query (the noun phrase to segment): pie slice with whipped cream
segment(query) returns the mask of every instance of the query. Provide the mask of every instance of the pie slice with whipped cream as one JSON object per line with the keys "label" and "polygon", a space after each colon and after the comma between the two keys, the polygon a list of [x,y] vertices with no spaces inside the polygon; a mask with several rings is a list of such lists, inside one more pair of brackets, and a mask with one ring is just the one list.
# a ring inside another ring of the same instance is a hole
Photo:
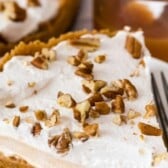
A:
{"label": "pie slice with whipped cream", "polygon": [[142,31],[135,32],[131,32],[125,30],[112,33],[107,31],[93,32],[84,31],[66,34],[57,39],[53,38],[47,43],[37,41],[26,44],[22,42],[0,60],[0,66],[2,70],[0,73],[0,150],[2,153],[0,156],[0,167],[12,167],[12,165],[17,167],[62,168],[79,168],[83,167],[90,168],[147,168],[151,167],[162,168],[167,168],[168,162],[168,154],[162,136],[162,131],[159,127],[156,116],[156,108],[154,104],[150,85],[149,70],[145,60],[151,55],[145,46]]}
{"label": "pie slice with whipped cream", "polygon": [[43,40],[47,40],[53,36],[57,36],[62,33],[66,31],[71,25],[79,6],[79,0],[0,0],[0,56],[11,48],[19,41],[25,41],[25,42],[34,40],[38,39]]}

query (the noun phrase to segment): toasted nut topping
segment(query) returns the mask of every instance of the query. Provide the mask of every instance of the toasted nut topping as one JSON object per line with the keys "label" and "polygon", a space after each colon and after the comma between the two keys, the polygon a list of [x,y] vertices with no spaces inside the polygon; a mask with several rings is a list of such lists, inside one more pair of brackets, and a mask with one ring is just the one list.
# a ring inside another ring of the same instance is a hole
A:
{"label": "toasted nut topping", "polygon": [[144,118],[147,118],[152,117],[156,115],[157,109],[155,105],[153,104],[147,104],[145,107],[146,112],[144,116]]}
{"label": "toasted nut topping", "polygon": [[167,152],[165,153],[155,154],[153,157],[152,167],[153,166],[157,166],[160,162],[164,160],[168,160],[168,153]]}
{"label": "toasted nut topping", "polygon": [[89,102],[90,101],[85,100],[87,101],[84,101],[80,103],[77,104],[73,110],[74,116],[74,118],[83,124],[84,124],[86,119],[87,119],[89,115],[89,111],[91,106]]}
{"label": "toasted nut topping", "polygon": [[35,112],[35,116],[37,120],[42,121],[46,119],[47,117],[47,115],[45,111],[43,110],[36,110]]}
{"label": "toasted nut topping", "polygon": [[119,126],[123,125],[121,124],[128,122],[126,120],[126,116],[125,116],[118,114],[114,116],[113,119],[113,123]]}
{"label": "toasted nut topping", "polygon": [[129,100],[133,100],[137,98],[138,97],[138,93],[136,88],[129,80],[125,79],[123,80],[124,90],[125,91],[127,96]]}
{"label": "toasted nut topping", "polygon": [[70,108],[74,107],[76,104],[75,100],[74,100],[70,94],[64,94],[60,96],[59,96],[57,100],[58,104],[63,107]]}
{"label": "toasted nut topping", "polygon": [[93,75],[91,74],[86,73],[86,71],[82,69],[77,69],[75,72],[76,75],[81,77],[87,80],[92,80],[93,79]]}
{"label": "toasted nut topping", "polygon": [[61,135],[57,135],[52,138],[48,141],[50,147],[51,145],[54,146],[56,148],[58,153],[64,153],[68,151],[70,147],[70,145],[72,141],[72,136],[68,128],[65,128],[62,134]]}
{"label": "toasted nut topping", "polygon": [[139,62],[139,66],[141,66],[145,68],[146,64],[144,60],[145,59],[141,59]]}
{"label": "toasted nut topping", "polygon": [[37,82],[28,82],[28,87],[31,88],[35,87],[36,83]]}
{"label": "toasted nut topping", "polygon": [[88,80],[83,80],[82,83],[83,89],[84,87],[86,91],[95,93],[96,92],[100,90],[102,88],[106,86],[107,82],[106,82],[102,80],[94,80],[86,81]]}
{"label": "toasted nut topping", "polygon": [[88,74],[92,73],[93,69],[94,66],[92,62],[88,61],[84,62],[82,62],[78,67],[78,69],[83,71],[84,72]]}
{"label": "toasted nut topping", "polygon": [[99,112],[93,109],[92,108],[89,112],[89,116],[92,118],[99,118],[100,114]]}
{"label": "toasted nut topping", "polygon": [[37,68],[41,69],[45,69],[43,70],[48,69],[48,63],[44,58],[40,57],[35,57],[31,62],[31,64]]}
{"label": "toasted nut topping", "polygon": [[74,56],[69,56],[67,60],[68,63],[74,66],[78,66],[80,63],[80,61]]}
{"label": "toasted nut topping", "polygon": [[88,136],[97,136],[99,132],[99,126],[96,122],[95,124],[85,124],[83,127],[83,128],[85,132]]}
{"label": "toasted nut topping", "polygon": [[132,55],[132,57],[137,59],[141,57],[142,53],[142,47],[139,41],[135,38],[131,36],[127,36],[126,42],[125,45],[126,50]]}
{"label": "toasted nut topping", "polygon": [[95,102],[95,110],[99,112],[100,114],[105,115],[110,113],[110,108],[106,102],[102,101],[103,102]]}
{"label": "toasted nut topping", "polygon": [[5,105],[6,108],[15,108],[16,106],[12,101],[8,101]]}
{"label": "toasted nut topping", "polygon": [[90,50],[90,52],[95,51],[98,47],[99,49],[100,44],[100,40],[95,38],[91,38],[87,37],[89,38],[83,38],[70,40],[70,44],[73,45],[74,45],[74,46],[87,51],[89,52]]}
{"label": "toasted nut topping", "polygon": [[84,50],[80,49],[82,50],[79,50],[78,55],[77,53],[76,59],[80,62],[85,62],[86,61],[88,57],[88,53]]}
{"label": "toasted nut topping", "polygon": [[115,99],[115,100],[112,101],[112,111],[116,113],[124,113],[125,111],[125,106],[122,96],[118,95],[117,95]]}
{"label": "toasted nut topping", "polygon": [[84,132],[73,132],[73,138],[80,140],[83,142],[87,141],[89,138],[89,136]]}
{"label": "toasted nut topping", "polygon": [[162,135],[162,133],[161,129],[155,127],[148,124],[147,124],[140,122],[138,125],[139,128],[142,134],[150,136],[158,136]]}
{"label": "toasted nut topping", "polygon": [[51,115],[45,122],[45,126],[49,127],[53,127],[54,126],[59,122],[60,118],[60,114],[59,110],[55,109]]}
{"label": "toasted nut topping", "polygon": [[27,112],[29,108],[29,106],[21,106],[20,108],[19,106],[19,111],[23,113]]}
{"label": "toasted nut topping", "polygon": [[123,87],[120,81],[115,81],[111,83],[111,86],[106,86],[101,89],[100,93],[104,95],[105,97],[109,99],[113,99],[118,95],[123,95],[124,92]]}
{"label": "toasted nut topping", "polygon": [[32,136],[40,135],[42,128],[40,123],[35,123],[32,128],[31,133],[34,135]]}
{"label": "toasted nut topping", "polygon": [[137,69],[133,71],[130,75],[130,77],[137,77],[141,74],[140,73],[139,69]]}
{"label": "toasted nut topping", "polygon": [[8,1],[4,3],[5,7],[5,11],[4,11],[6,16],[11,20],[17,22],[23,21],[25,20],[27,15],[26,10],[20,7],[16,2],[12,1]]}
{"label": "toasted nut topping", "polygon": [[90,97],[88,99],[89,103],[90,101],[91,106],[94,106],[96,102],[102,102],[103,100],[103,98],[100,93],[96,93],[94,94]]}
{"label": "toasted nut topping", "polygon": [[57,60],[56,59],[56,52],[52,50],[47,48],[43,48],[40,55],[40,53],[35,54],[35,57],[42,57],[46,59],[50,62]]}
{"label": "toasted nut topping", "polygon": [[14,127],[18,127],[20,124],[20,116],[15,116],[13,120],[13,125]]}
{"label": "toasted nut topping", "polygon": [[28,6],[31,7],[35,7],[40,6],[40,4],[39,0],[28,0],[27,3]]}
{"label": "toasted nut topping", "polygon": [[94,60],[95,62],[100,64],[103,63],[106,59],[106,55],[98,55],[100,56],[96,56]]}
{"label": "toasted nut topping", "polygon": [[141,116],[141,113],[139,112],[134,111],[136,110],[130,109],[127,116],[128,118],[128,120],[137,118],[137,117]]}

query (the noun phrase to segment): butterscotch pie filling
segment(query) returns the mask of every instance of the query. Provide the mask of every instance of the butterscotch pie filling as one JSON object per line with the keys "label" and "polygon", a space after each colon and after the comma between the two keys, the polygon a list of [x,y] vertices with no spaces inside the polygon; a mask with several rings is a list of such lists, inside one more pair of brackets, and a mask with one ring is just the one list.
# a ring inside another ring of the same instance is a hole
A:
{"label": "butterscotch pie filling", "polygon": [[[156,108],[153,101],[153,96],[151,91],[148,66],[146,64],[146,58],[151,56],[150,55],[144,44],[142,32],[134,32],[120,31],[112,36],[108,34],[99,32],[79,34],[79,33],[66,35],[59,40],[52,39],[46,44],[38,42],[40,48],[35,47],[34,43],[28,44],[26,51],[26,46],[22,43],[4,57],[1,61],[5,62],[2,72],[0,72],[1,85],[0,86],[0,149],[5,156],[18,155],[32,165],[36,167],[52,167],[63,165],[65,167],[110,168],[125,167],[134,168],[147,168],[151,167],[166,168],[168,163],[166,149],[162,137],[163,132],[159,127],[156,117]],[[31,153],[37,154],[36,159],[29,151],[35,151]],[[10,146],[5,139],[12,142]],[[20,144],[20,148],[12,147]],[[20,47],[24,46],[24,52]],[[45,158],[40,160],[37,158]]]}

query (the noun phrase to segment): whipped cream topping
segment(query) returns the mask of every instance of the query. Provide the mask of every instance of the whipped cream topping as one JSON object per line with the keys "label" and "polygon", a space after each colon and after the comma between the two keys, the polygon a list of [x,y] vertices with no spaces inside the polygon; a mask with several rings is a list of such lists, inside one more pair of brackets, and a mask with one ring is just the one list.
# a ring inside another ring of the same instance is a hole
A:
{"label": "whipped cream topping", "polygon": [[[16,22],[13,21],[8,19],[5,15],[4,12],[0,12],[0,34],[9,42],[16,42],[18,41],[27,35],[28,35],[36,31],[41,23],[46,22],[55,17],[58,11],[59,5],[59,0],[39,0],[39,1],[41,5],[40,6],[30,7],[27,6],[27,0],[13,0],[18,3],[18,5],[26,10],[27,14],[27,16],[25,20],[24,21]],[[0,2],[3,1],[2,2],[7,0],[1,0],[0,1]]]}
{"label": "whipped cream topping", "polygon": [[[38,150],[45,152],[53,156],[57,159],[64,160],[89,168],[136,168],[150,168],[153,160],[153,154],[157,154],[166,152],[166,150],[161,136],[157,137],[153,136],[145,136],[143,142],[140,138],[141,133],[137,125],[140,121],[159,127],[158,123],[155,117],[151,117],[147,119],[142,118],[145,113],[145,105],[150,103],[153,99],[150,85],[149,72],[148,68],[139,67],[140,75],[136,77],[130,77],[130,74],[137,69],[140,60],[132,58],[130,54],[124,48],[126,37],[129,33],[121,30],[112,38],[102,34],[84,35],[87,37],[95,37],[100,39],[101,45],[98,50],[89,53],[89,58],[94,64],[94,78],[109,82],[121,79],[129,79],[136,87],[139,95],[137,100],[131,101],[125,101],[126,114],[131,108],[141,113],[141,117],[134,119],[135,124],[125,124],[121,126],[116,125],[111,121],[116,114],[112,113],[95,119],[90,119],[91,123],[98,123],[100,128],[100,132],[98,137],[94,137],[85,142],[73,140],[73,145],[69,152],[63,155],[57,153],[54,148],[49,147],[48,142],[49,137],[60,134],[64,128],[68,127],[72,131],[82,131],[81,125],[73,117],[72,109],[62,108],[57,102],[57,95],[59,91],[70,94],[78,102],[85,100],[89,96],[82,89],[81,84],[82,78],[74,74],[75,68],[71,65],[67,63],[67,57],[78,54],[79,49],[70,45],[68,41],[63,41],[53,48],[57,55],[57,60],[50,65],[48,70],[41,70],[31,65],[26,63],[32,61],[32,56],[21,56],[13,57],[10,61],[5,64],[3,72],[0,72],[0,137],[5,136],[13,138],[19,142],[24,143]],[[35,121],[34,111],[37,109],[45,110],[49,116],[55,108],[60,110],[61,116],[61,122],[54,127],[48,128],[41,122],[43,128],[39,136],[33,136],[31,132],[32,124],[28,124],[24,119],[29,118]],[[145,57],[151,57],[144,44],[142,32],[130,33],[137,38],[141,43]],[[7,119],[12,120],[15,115],[21,116],[21,122],[18,128],[13,127],[11,122],[7,123],[2,120]],[[0,150],[8,155],[17,154],[16,150],[0,144]],[[103,64],[98,64],[93,61],[96,55],[106,54],[107,59]],[[15,102],[17,108],[9,109],[4,107],[5,102],[9,100]],[[24,113],[20,113],[18,108],[24,105],[30,106],[28,112]],[[164,160],[155,167],[162,168],[167,168],[168,161]],[[36,82],[36,86],[32,88],[27,87],[28,82]],[[30,162],[37,167],[43,167],[42,162]],[[9,80],[14,82],[10,87],[7,84]],[[27,161],[30,161],[29,158],[23,155],[22,158],[26,157]],[[37,94],[32,93],[36,90]]]}

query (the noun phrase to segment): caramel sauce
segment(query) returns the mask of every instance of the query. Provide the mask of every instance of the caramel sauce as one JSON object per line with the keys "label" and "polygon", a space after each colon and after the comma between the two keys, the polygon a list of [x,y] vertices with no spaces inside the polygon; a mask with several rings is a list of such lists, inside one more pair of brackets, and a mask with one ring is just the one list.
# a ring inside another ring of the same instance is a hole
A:
{"label": "caramel sauce", "polygon": [[[164,60],[168,62],[168,2],[167,0],[163,1],[160,0],[159,2],[157,0],[153,1],[145,0],[142,1],[138,0],[95,0],[94,3],[94,24],[96,29],[109,28],[114,31],[120,29],[121,29],[126,25],[131,26],[132,30],[136,30],[140,28],[142,28],[144,32],[146,44],[150,51],[152,55],[153,56]],[[157,18],[154,14],[155,10],[154,8],[150,9],[146,2],[154,3],[165,3],[163,10],[159,16]]]}

